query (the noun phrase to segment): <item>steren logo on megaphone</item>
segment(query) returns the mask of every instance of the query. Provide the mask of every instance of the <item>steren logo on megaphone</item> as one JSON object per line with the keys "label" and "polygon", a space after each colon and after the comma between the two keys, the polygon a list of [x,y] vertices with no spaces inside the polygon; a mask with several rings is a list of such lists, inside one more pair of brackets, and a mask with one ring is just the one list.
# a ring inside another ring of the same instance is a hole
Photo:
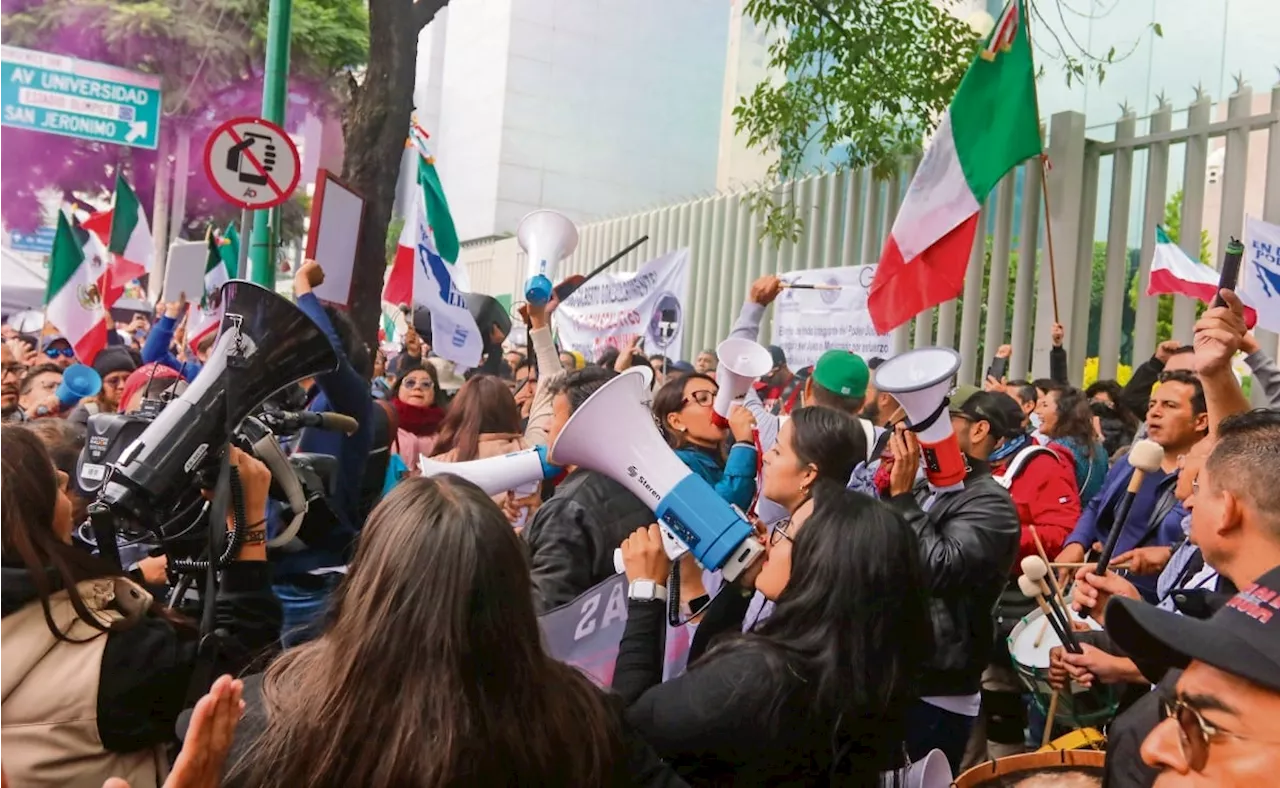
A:
{"label": "steren logo on megaphone", "polygon": [[661,501],[662,497],[650,484],[646,478],[638,472],[636,466],[632,465],[627,467],[627,472],[630,477],[637,480],[640,485],[653,497],[655,501]]}

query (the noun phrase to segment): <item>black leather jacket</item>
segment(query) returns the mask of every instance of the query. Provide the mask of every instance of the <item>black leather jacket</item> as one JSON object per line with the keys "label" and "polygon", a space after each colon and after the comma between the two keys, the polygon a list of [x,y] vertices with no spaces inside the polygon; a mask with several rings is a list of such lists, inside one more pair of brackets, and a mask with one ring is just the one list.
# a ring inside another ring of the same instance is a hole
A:
{"label": "black leather jacket", "polygon": [[930,610],[934,633],[934,652],[921,683],[921,696],[966,695],[979,692],[982,672],[990,660],[995,638],[994,608],[1007,581],[1018,552],[1020,533],[1019,516],[1009,493],[991,478],[988,464],[969,459],[970,471],[963,490],[939,494],[927,513],[922,508],[932,494],[925,482],[918,483],[913,493],[894,496],[886,501],[908,521],[920,540],[923,563],[929,575],[931,593]]}

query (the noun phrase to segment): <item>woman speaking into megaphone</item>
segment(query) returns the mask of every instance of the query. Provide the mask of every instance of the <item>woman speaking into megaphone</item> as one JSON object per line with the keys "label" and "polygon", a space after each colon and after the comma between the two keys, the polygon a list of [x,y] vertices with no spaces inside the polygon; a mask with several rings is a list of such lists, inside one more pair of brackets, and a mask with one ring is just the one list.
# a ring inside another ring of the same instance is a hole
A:
{"label": "woman speaking into megaphone", "polygon": [[[653,397],[653,412],[669,444],[684,463],[714,488],[721,498],[745,511],[750,505],[756,489],[757,453],[753,438],[754,417],[746,408],[738,407],[730,411],[727,427],[718,426],[714,417],[713,407],[718,390],[718,384],[708,374],[690,373],[666,382]],[[732,435],[733,443],[726,455],[723,450],[724,441]]]}

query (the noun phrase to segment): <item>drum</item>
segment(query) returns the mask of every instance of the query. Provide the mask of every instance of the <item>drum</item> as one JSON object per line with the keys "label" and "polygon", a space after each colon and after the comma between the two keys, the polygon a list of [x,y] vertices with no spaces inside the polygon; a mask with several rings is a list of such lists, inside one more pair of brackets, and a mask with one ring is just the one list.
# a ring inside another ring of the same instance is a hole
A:
{"label": "drum", "polygon": [[[1104,752],[1092,750],[1066,750],[1054,752],[1041,752],[1020,754],[986,762],[964,772],[952,784],[953,788],[981,788],[985,786],[1003,786],[1012,784],[1017,780],[1042,775],[1049,777],[1055,774],[1064,779],[1073,774],[1080,775],[1079,781],[1072,781],[1070,785],[1092,784],[1101,785],[1105,756]],[[1055,784],[1046,780],[1045,784]]]}
{"label": "drum", "polygon": [[[1033,694],[1034,704],[1045,715],[1054,689],[1048,684],[1051,648],[1060,646],[1061,642],[1052,626],[1047,623],[1044,610],[1036,610],[1024,617],[1010,632],[1007,643],[1013,666],[1023,683]],[[1097,682],[1091,689],[1071,682],[1069,693],[1063,693],[1057,708],[1057,718],[1059,722],[1076,728],[1110,719],[1115,713],[1119,696],[1114,688]],[[1079,618],[1072,612],[1074,620],[1085,622],[1091,629],[1100,630],[1100,626],[1091,618]]]}

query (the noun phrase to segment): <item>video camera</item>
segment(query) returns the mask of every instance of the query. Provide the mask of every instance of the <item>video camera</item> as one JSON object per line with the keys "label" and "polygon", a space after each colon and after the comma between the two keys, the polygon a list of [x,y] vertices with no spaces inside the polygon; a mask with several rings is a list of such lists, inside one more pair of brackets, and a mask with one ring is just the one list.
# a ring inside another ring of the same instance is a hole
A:
{"label": "video camera", "polygon": [[[287,501],[290,524],[271,542],[288,541],[297,535],[308,500],[323,499],[327,487],[312,458],[300,458],[296,464],[284,455],[269,426],[298,429],[312,424],[353,431],[354,419],[330,423],[337,414],[293,414],[269,406],[258,418],[250,417],[277,393],[301,380],[335,370],[340,362],[325,333],[294,304],[264,287],[234,279],[222,286],[222,301],[226,306],[219,336],[202,370],[181,395],[157,407],[151,402],[138,414],[100,414],[90,417],[87,442],[77,465],[78,482],[86,492],[97,494],[89,512],[93,535],[102,557],[118,563],[117,532],[139,538],[152,537],[164,543],[168,553],[179,558],[198,555],[202,545],[218,542],[205,538],[222,530],[195,527],[225,517],[231,476],[227,448],[236,445],[255,454],[272,470],[274,494]],[[213,503],[206,502],[202,490],[215,490]],[[218,553],[210,552],[209,562],[220,562]]]}

